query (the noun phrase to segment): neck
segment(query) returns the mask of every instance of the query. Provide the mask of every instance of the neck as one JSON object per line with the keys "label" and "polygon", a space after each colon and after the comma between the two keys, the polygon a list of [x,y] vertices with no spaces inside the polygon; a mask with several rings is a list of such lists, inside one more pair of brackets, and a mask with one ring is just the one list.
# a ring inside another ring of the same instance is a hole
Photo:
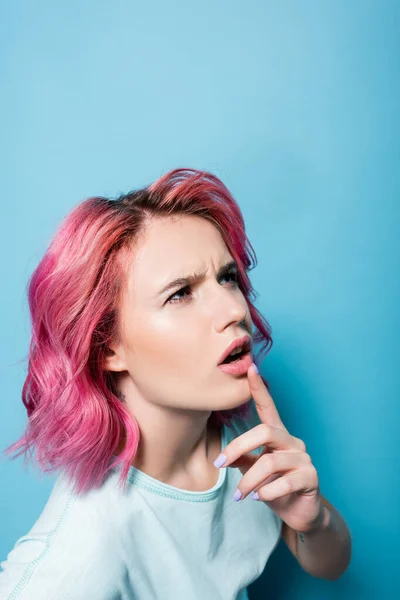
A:
{"label": "neck", "polygon": [[[126,407],[138,424],[140,432],[138,451],[132,462],[132,466],[162,482],[186,489],[208,489],[213,486],[217,479],[219,473],[213,464],[221,449],[221,429],[209,420],[211,411],[196,411],[166,407],[151,403],[141,398],[127,380],[122,391],[125,397]],[[123,439],[118,449],[118,455],[122,450],[124,444]]]}

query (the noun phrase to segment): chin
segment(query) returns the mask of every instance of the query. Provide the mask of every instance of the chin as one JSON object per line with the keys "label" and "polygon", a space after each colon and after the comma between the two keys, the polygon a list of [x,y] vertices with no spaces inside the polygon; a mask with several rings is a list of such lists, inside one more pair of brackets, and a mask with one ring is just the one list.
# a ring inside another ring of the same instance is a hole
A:
{"label": "chin", "polygon": [[225,401],[221,404],[221,398],[219,398],[218,407],[213,410],[231,410],[245,404],[250,400],[252,396],[249,389],[248,384],[247,387],[241,391],[240,390],[235,393],[228,396],[223,396]]}

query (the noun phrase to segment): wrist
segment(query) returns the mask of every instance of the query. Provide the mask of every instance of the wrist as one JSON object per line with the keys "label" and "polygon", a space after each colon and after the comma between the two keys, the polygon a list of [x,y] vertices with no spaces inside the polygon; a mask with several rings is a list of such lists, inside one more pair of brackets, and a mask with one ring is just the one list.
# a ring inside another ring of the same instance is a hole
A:
{"label": "wrist", "polygon": [[329,510],[325,505],[321,504],[321,510],[318,516],[313,524],[310,529],[304,532],[301,532],[301,535],[305,537],[311,537],[321,532],[326,531],[329,527],[331,520],[331,514]]}

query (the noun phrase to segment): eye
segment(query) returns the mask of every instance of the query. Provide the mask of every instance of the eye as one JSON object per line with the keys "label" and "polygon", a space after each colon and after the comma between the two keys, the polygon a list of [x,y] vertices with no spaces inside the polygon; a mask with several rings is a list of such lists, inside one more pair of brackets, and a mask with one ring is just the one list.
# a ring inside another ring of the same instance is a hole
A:
{"label": "eye", "polygon": [[[186,294],[190,290],[190,286],[185,286],[180,289],[167,299],[167,303],[173,304],[176,303],[180,303],[184,301],[191,296]],[[231,278],[236,287],[238,283],[238,275],[237,271],[231,271],[221,278]],[[183,296],[176,298],[178,294],[184,294]]]}

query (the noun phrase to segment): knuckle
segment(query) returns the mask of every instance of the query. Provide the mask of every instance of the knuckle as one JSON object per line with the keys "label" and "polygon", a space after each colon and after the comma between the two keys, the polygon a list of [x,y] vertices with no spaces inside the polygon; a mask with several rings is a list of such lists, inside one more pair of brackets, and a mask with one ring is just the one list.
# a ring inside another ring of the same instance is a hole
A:
{"label": "knuckle", "polygon": [[311,457],[307,452],[306,454],[305,452],[304,457],[305,462],[311,465],[312,463],[312,461]]}
{"label": "knuckle", "polygon": [[264,423],[262,423],[261,426],[263,429],[266,440],[269,441],[270,439],[272,429],[271,428],[268,424]]}
{"label": "knuckle", "polygon": [[289,477],[285,477],[284,479],[283,477],[283,487],[285,488],[285,492],[288,493],[292,493],[294,490],[293,482]]}
{"label": "knuckle", "polygon": [[241,442],[237,442],[239,443],[235,444],[234,448],[232,448],[233,452],[232,454],[235,456],[239,457],[240,456],[244,453],[246,449],[244,444]]}
{"label": "knuckle", "polygon": [[316,468],[312,463],[309,467],[310,469],[311,475],[314,479],[316,482],[320,479],[318,477],[318,473]]}
{"label": "knuckle", "polygon": [[265,454],[261,456],[259,460],[261,460],[263,464],[268,471],[273,469],[276,463],[276,458],[274,454],[272,453],[268,453],[270,454]]}
{"label": "knuckle", "polygon": [[300,451],[305,453],[306,451],[306,446],[305,442],[301,439],[300,438],[296,438],[296,443]]}

